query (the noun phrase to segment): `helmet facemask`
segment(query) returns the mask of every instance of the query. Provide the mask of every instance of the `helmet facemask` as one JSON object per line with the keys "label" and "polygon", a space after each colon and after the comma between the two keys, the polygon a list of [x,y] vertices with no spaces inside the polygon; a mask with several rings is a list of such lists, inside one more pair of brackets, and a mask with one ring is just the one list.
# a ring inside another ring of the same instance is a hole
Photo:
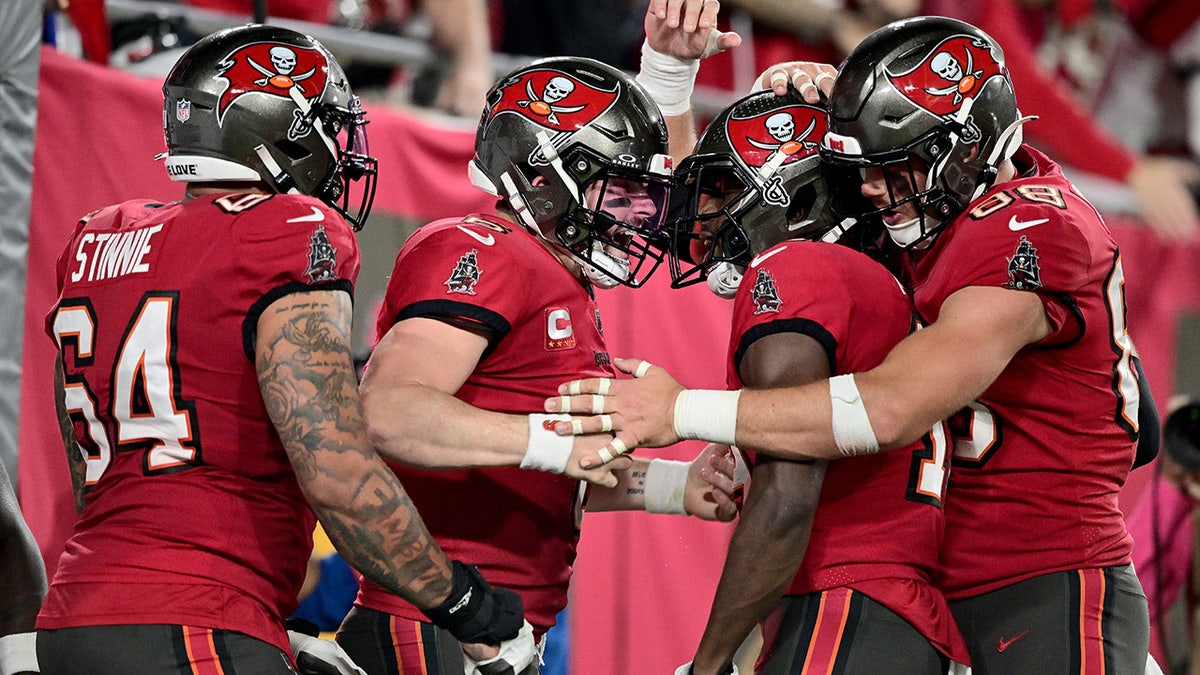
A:
{"label": "helmet facemask", "polygon": [[665,235],[663,228],[669,203],[671,180],[667,173],[655,174],[597,160],[589,149],[581,148],[568,166],[578,170],[586,165],[599,167],[597,171],[583,170],[589,174],[578,183],[579,196],[553,226],[553,238],[581,261],[588,279],[602,288],[624,285],[635,288],[643,285],[665,257]]}
{"label": "helmet facemask", "polygon": [[[882,217],[886,224],[888,214],[911,204],[915,213],[911,219],[884,225],[896,247],[891,252],[923,247],[960,210],[957,199],[945,186],[951,175],[963,166],[964,162],[946,162],[954,152],[972,151],[954,143],[942,129],[936,129],[925,136],[893,151],[870,156],[841,154],[822,147],[822,153],[832,172],[837,171],[842,179],[830,182],[834,193],[833,210],[841,217],[867,218]],[[879,178],[887,191],[887,198],[878,206],[862,198],[862,183]],[[830,133],[830,138],[838,141],[838,135]]]}
{"label": "helmet facemask", "polygon": [[330,109],[321,115],[325,132],[332,138],[337,159],[335,169],[318,191],[317,196],[336,210],[358,231],[364,226],[373,204],[378,176],[377,159],[370,155],[366,126],[368,122],[356,96],[349,109]]}

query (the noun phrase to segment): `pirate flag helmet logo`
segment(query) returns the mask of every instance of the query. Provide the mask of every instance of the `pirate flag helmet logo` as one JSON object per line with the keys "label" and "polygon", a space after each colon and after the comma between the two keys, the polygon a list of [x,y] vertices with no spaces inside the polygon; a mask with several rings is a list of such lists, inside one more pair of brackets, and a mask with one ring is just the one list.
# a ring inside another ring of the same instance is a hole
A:
{"label": "pirate flag helmet logo", "polygon": [[815,154],[826,127],[825,112],[810,106],[790,105],[785,107],[754,114],[734,112],[727,121],[727,134],[737,159],[748,169],[750,174],[762,179],[762,199],[778,206],[787,206],[788,196],[784,190],[778,167]]}
{"label": "pirate flag helmet logo", "polygon": [[329,74],[328,62],[321,50],[311,47],[264,42],[241,46],[220,61],[217,77],[226,87],[218,99],[217,118],[218,126],[223,123],[225,113],[233,102],[244,96],[263,95],[294,99],[299,97],[310,103],[297,105],[295,124],[290,127],[288,135],[291,140],[309,133],[311,126],[303,122],[304,110],[323,93]]}
{"label": "pirate flag helmet logo", "polygon": [[485,114],[493,117],[503,114],[518,114],[554,132],[571,132],[582,128],[603,114],[617,100],[619,83],[614,83],[613,89],[606,89],[583,82],[572,74],[560,69],[542,68],[515,74],[495,90],[500,98],[491,104]]}
{"label": "pirate flag helmet logo", "polygon": [[966,99],[975,99],[991,77],[1008,77],[1004,64],[996,55],[987,41],[973,36],[959,35],[945,39],[934,47],[926,58],[909,71],[900,73],[887,72],[889,80],[903,95],[925,110],[940,116],[953,116],[962,106]]}

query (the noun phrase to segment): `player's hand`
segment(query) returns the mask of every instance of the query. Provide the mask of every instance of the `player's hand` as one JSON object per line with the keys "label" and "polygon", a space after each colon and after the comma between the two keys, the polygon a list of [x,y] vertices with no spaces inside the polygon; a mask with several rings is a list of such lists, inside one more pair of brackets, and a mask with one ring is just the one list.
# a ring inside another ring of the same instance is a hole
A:
{"label": "player's hand", "polygon": [[1200,168],[1192,162],[1175,158],[1147,156],[1139,158],[1126,180],[1138,200],[1142,217],[1150,228],[1164,241],[1190,242],[1195,240],[1200,232],[1200,218],[1195,201],[1188,189],[1187,184],[1200,182]]}
{"label": "player's hand", "polygon": [[650,0],[644,24],[647,40],[651,48],[660,53],[672,56],[682,60],[693,60],[707,57],[740,45],[742,40],[735,32],[722,32],[716,29],[719,4],[716,0]]}
{"label": "player's hand", "polygon": [[301,675],[367,675],[365,671],[358,667],[336,642],[315,637],[290,629],[288,635],[291,648]]}
{"label": "player's hand", "polygon": [[464,657],[464,675],[518,675],[531,665],[539,656],[531,625],[526,620],[519,633],[515,638],[501,642],[498,648],[480,644],[463,645]]}
{"label": "player's hand", "polygon": [[613,363],[618,370],[634,375],[635,379],[592,378],[567,382],[559,386],[561,396],[545,400],[545,410],[549,412],[574,414],[571,422],[556,422],[556,433],[579,435],[616,432],[616,437],[597,451],[585,456],[579,462],[583,468],[593,468],[611,461],[637,447],[664,447],[680,440],[674,429],[674,413],[675,399],[684,388],[664,370],[640,359],[615,358]]}
{"label": "player's hand", "polygon": [[632,460],[628,457],[617,457],[608,463],[585,468],[580,462],[585,458],[597,456],[602,448],[608,447],[614,437],[610,434],[575,437],[570,459],[568,461],[564,474],[572,478],[606,488],[613,488],[620,482],[614,472],[626,470],[632,466]]}
{"label": "player's hand", "polygon": [[739,464],[734,457],[737,451],[724,444],[708,444],[690,464],[684,499],[684,506],[688,514],[707,520],[729,522],[735,518],[739,509],[738,502],[745,483],[744,473],[739,477]]}
{"label": "player's hand", "polygon": [[837,71],[833,65],[803,61],[795,61],[776,64],[768,68],[756,79],[754,91],[772,89],[776,95],[782,96],[786,94],[790,83],[809,104],[818,104],[830,93]]}

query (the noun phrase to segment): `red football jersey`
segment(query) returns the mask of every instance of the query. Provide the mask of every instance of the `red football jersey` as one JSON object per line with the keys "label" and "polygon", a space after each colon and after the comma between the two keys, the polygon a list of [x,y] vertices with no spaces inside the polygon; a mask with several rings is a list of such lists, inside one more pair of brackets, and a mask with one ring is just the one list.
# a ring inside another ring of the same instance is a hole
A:
{"label": "red football jersey", "polygon": [[46,330],[60,345],[66,378],[66,399],[77,440],[88,454],[86,506],[67,545],[38,621],[38,628],[125,624],[182,624],[238,631],[288,649],[282,619],[294,611],[310,550],[314,519],[261,399],[253,356],[257,316],[275,299],[287,293],[318,288],[351,291],[360,263],[356,240],[343,218],[316,199],[289,195],[226,194],[167,204],[132,201],[98,211],[78,225],[58,263],[60,298],[47,317]]}
{"label": "red football jersey", "polygon": [[993,384],[968,409],[950,419],[955,445],[940,582],[951,599],[973,596],[1038,575],[1073,569],[1129,564],[1132,544],[1118,506],[1118,494],[1132,466],[1137,436],[1138,386],[1130,361],[1132,348],[1126,326],[1120,254],[1099,214],[1073,187],[1046,156],[1025,146],[1015,159],[1023,175],[988,192],[944,230],[929,250],[915,254],[910,262],[914,303],[923,320],[934,322],[945,299],[964,286],[993,286],[1037,292],[1053,327],[1045,341],[1021,349]]}
{"label": "red football jersey", "polygon": [[[456,397],[474,406],[500,412],[522,414],[541,411],[544,399],[555,395],[560,382],[583,377],[614,376],[592,293],[523,227],[492,216],[473,216],[430,223],[411,236],[396,260],[377,327],[380,338],[399,320],[416,317],[435,318],[460,325],[487,327],[493,334],[492,343]],[[527,618],[539,634],[548,629],[567,601],[567,587],[576,551],[579,483],[565,476],[512,467],[427,471],[393,465],[434,538],[449,556],[477,565],[489,583],[521,594]],[[419,620],[426,620],[419,610],[374,584],[364,581],[357,602],[369,608]]]}
{"label": "red football jersey", "polygon": [[[890,452],[831,461],[825,476],[805,558],[787,594],[800,595],[842,586],[860,591],[905,618],[941,651],[965,663],[967,653],[942,594],[931,585],[943,536],[942,504],[948,468],[948,437],[940,425],[921,442]],[[806,241],[789,241],[763,252],[752,261],[736,294],[727,378],[734,389],[743,386],[737,371],[744,353],[756,340],[782,331],[810,336],[824,347],[833,374],[863,371],[878,365],[895,345],[909,333],[913,320],[911,304],[896,280],[883,266],[861,253],[839,245]]]}

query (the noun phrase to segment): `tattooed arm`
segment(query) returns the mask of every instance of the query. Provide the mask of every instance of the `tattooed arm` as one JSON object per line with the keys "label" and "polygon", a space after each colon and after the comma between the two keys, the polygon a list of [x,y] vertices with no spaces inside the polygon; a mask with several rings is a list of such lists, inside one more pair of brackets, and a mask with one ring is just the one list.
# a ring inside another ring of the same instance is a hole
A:
{"label": "tattooed arm", "polygon": [[65,377],[61,360],[55,358],[55,397],[57,416],[66,453],[72,484],[75,506],[77,514],[81,514],[85,505],[84,492],[86,473],[86,465],[85,452],[79,445],[74,435],[73,424],[67,411],[65,401]]}
{"label": "tattooed arm", "polygon": [[362,574],[422,608],[434,607],[448,596],[451,586],[451,562],[432,539],[400,482],[368,443],[362,419],[350,349],[351,300],[343,291],[315,291],[288,295],[270,304],[258,321],[256,365],[262,394],[268,411],[288,453],[304,493],[339,552]]}
{"label": "tattooed arm", "polygon": [[344,291],[310,291],[281,297],[265,309],[258,322],[256,365],[263,401],[289,456],[303,492],[337,549],[357,571],[420,608],[434,623],[450,631],[474,660],[493,658],[501,641],[517,638],[524,622],[520,598],[508,589],[492,589],[473,567],[449,560],[431,536],[397,477],[370,445],[366,433],[350,351],[351,301]]}

